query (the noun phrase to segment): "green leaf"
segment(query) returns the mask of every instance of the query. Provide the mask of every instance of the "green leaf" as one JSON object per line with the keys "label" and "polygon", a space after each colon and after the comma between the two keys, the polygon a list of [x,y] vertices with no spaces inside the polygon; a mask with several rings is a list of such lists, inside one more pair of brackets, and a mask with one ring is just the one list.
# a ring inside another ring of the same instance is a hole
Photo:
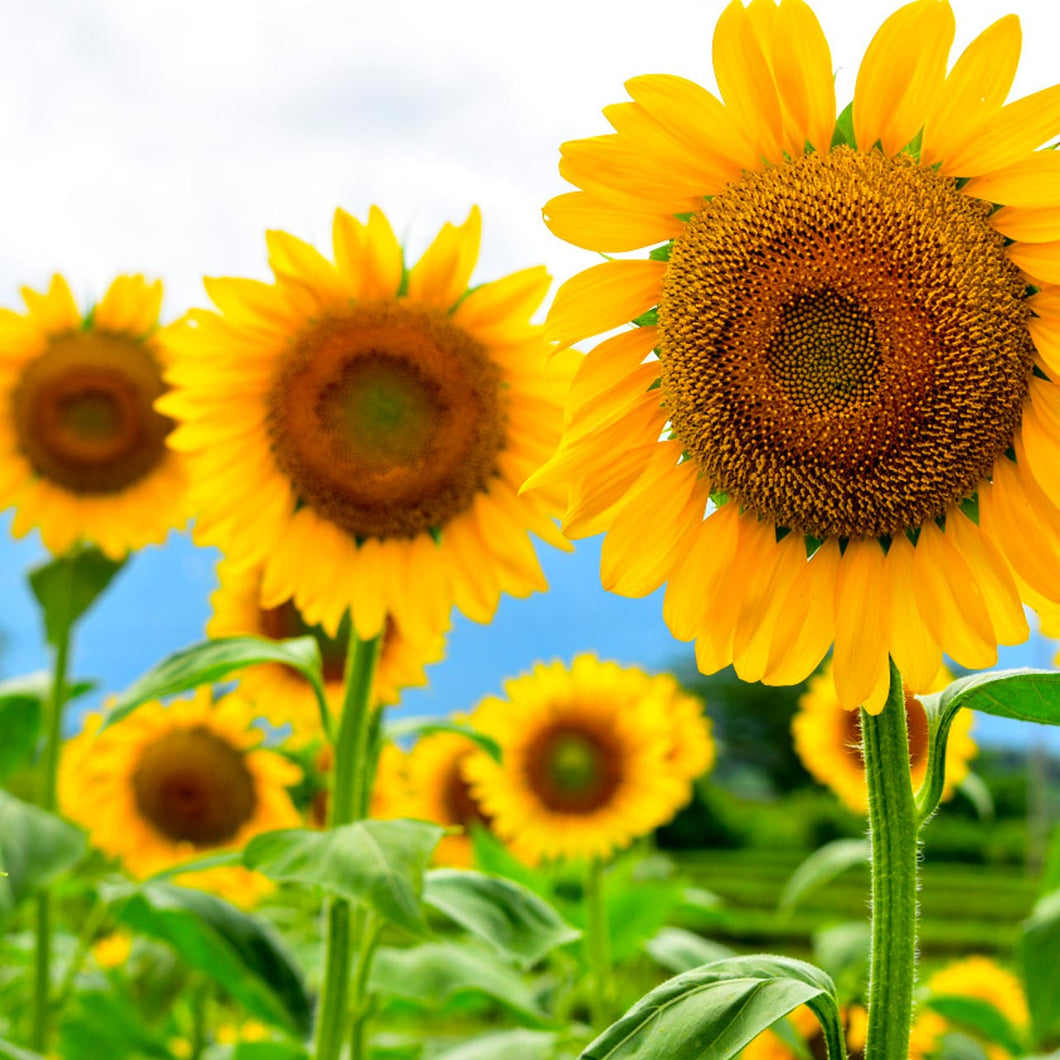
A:
{"label": "green leaf", "polygon": [[958,785],[958,789],[972,804],[981,820],[992,821],[995,816],[995,809],[993,797],[988,786],[976,772],[970,772]]}
{"label": "green leaf", "polygon": [[856,920],[832,925],[816,931],[813,936],[813,949],[815,962],[827,972],[839,986],[841,994],[843,984],[849,985],[851,993],[855,993],[861,986],[869,963],[871,940],[871,926],[868,920]]}
{"label": "green leaf", "polygon": [[645,943],[645,949],[658,964],[674,973],[682,973],[712,962],[734,956],[734,952],[728,947],[681,928],[665,927]]}
{"label": "green leaf", "polygon": [[25,898],[74,866],[83,855],[86,845],[84,834],[78,829],[56,816],[23,802],[0,789],[0,873],[0,916],[6,915]]}
{"label": "green leaf", "polygon": [[[614,862],[607,873],[604,886],[607,920],[613,960],[620,962],[640,953],[646,940],[654,936],[666,924],[685,898],[686,889],[682,880],[672,875],[672,865],[662,858],[647,859],[635,856],[626,856]],[[584,925],[585,907],[580,901],[577,910],[570,910],[568,915],[579,927]]]}
{"label": "green leaf", "polygon": [[186,873],[202,871],[220,867],[228,867],[236,865],[244,865],[243,852],[235,849],[201,855],[159,871],[148,877],[146,882],[158,882],[171,880]]}
{"label": "green leaf", "polygon": [[[50,706],[52,682],[51,675],[43,671],[9,679],[0,683],[0,733],[4,737],[0,743],[0,779],[4,778],[26,761],[36,750],[42,717]],[[66,688],[65,702],[70,702],[96,688],[95,681],[77,681]]]}
{"label": "green leaf", "polygon": [[412,820],[363,820],[324,832],[298,828],[264,833],[251,840],[244,853],[245,863],[274,879],[319,887],[371,909],[390,923],[418,935],[429,933],[420,900],[423,890],[423,875],[431,854],[445,830],[436,825]]}
{"label": "green leaf", "polygon": [[237,1044],[231,1055],[231,1060],[304,1060],[309,1056],[304,1048],[294,1043],[286,1042],[242,1042]]}
{"label": "green leaf", "polygon": [[1047,894],[1055,890],[1060,890],[1060,825],[1053,828],[1048,844],[1040,887],[1042,895]]}
{"label": "green leaf", "polygon": [[553,907],[531,891],[512,881],[465,870],[442,868],[427,872],[423,893],[424,902],[485,941],[501,955],[514,959],[524,967],[530,967],[553,949],[579,938],[582,933],[563,920]]}
{"label": "green leaf", "polygon": [[494,876],[500,876],[518,883],[542,897],[551,896],[552,880],[551,876],[518,860],[496,835],[480,824],[473,822],[469,828],[475,865],[480,870]]}
{"label": "green leaf", "polygon": [[1035,1039],[1040,1042],[1060,1032],[1060,889],[1041,899],[1024,925],[1018,948],[1018,953]]}
{"label": "green leaf", "polygon": [[817,849],[795,869],[782,891],[778,905],[779,912],[790,912],[808,894],[831,881],[853,866],[868,863],[870,855],[870,845],[867,839],[839,839],[826,844]]}
{"label": "green leaf", "polygon": [[322,672],[319,648],[315,639],[310,636],[278,641],[249,636],[241,636],[204,641],[170,655],[136,681],[118,697],[105,716],[100,731],[123,719],[144,703],[220,681],[243,668],[264,663],[282,664],[295,669],[311,682],[319,697],[323,697]]}
{"label": "green leaf", "polygon": [[1060,672],[1044,670],[1015,669],[976,674],[958,679],[941,692],[918,697],[924,706],[929,722],[929,748],[927,774],[917,797],[918,814],[921,821],[926,821],[937,809],[945,784],[945,757],[950,727],[957,711],[963,707],[996,716],[1045,724],[1060,725]]}
{"label": "green leaf", "polygon": [[98,1060],[102,1057],[171,1060],[172,1054],[161,1039],[139,1019],[135,1006],[100,990],[80,993],[72,1010],[65,1015],[61,1028],[62,1060]]}
{"label": "green leaf", "polygon": [[838,116],[831,146],[832,148],[844,146],[856,147],[856,139],[854,133],[852,112],[854,103],[850,103]]}
{"label": "green leaf", "polygon": [[473,743],[500,763],[502,756],[500,745],[492,738],[467,724],[436,717],[413,717],[387,723],[384,728],[384,738],[392,742],[412,737],[419,738],[440,733],[460,735]]}
{"label": "green leaf", "polygon": [[954,995],[934,995],[927,1000],[926,1004],[940,1015],[958,1026],[984,1036],[989,1042],[998,1044],[1014,1056],[1022,1055],[1024,1050],[1017,1034],[1005,1016],[992,1004],[982,998]]}
{"label": "green leaf", "polygon": [[45,1057],[41,1054],[21,1048],[6,1040],[0,1039],[0,1057],[3,1060],[45,1060]]}
{"label": "green leaf", "polygon": [[551,1060],[557,1036],[551,1032],[515,1029],[494,1032],[482,1035],[435,1055],[434,1060],[497,1060],[502,1057],[506,1060]]}
{"label": "green leaf", "polygon": [[111,560],[95,547],[78,547],[63,555],[31,569],[28,578],[31,589],[42,609],[47,640],[53,647],[65,640],[72,626],[90,607],[124,565],[124,561]]}
{"label": "green leaf", "polygon": [[508,966],[500,963],[487,952],[479,948],[448,943],[427,943],[405,949],[382,947],[377,952],[371,973],[370,990],[383,995],[407,999],[427,1009],[438,1010],[459,994],[473,993],[491,997],[525,1023],[538,1027],[549,1022],[547,1014],[538,1006],[535,992],[522,976]]}
{"label": "green leaf", "polygon": [[209,893],[164,883],[147,883],[127,894],[116,909],[118,919],[130,927],[172,946],[190,966],[206,973],[258,1018],[304,1036],[310,1027],[311,1007],[300,972],[283,944],[269,925]]}
{"label": "green leaf", "polygon": [[604,1032],[582,1054],[581,1060],[694,1060],[727,1060],[741,1051],[753,1038],[803,1003],[810,1007],[821,1022],[830,1060],[845,1058],[845,1046],[833,981],[819,969],[803,962],[769,954],[728,958],[679,975],[646,994],[623,1017]]}

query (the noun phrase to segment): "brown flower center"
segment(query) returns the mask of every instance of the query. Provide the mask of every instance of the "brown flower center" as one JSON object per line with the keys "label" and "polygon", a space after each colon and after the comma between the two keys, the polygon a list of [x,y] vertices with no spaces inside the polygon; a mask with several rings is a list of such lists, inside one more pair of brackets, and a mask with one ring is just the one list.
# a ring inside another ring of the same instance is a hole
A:
{"label": "brown flower center", "polygon": [[[905,694],[905,702],[911,770],[915,771],[926,759],[929,751],[930,730],[926,712],[922,704],[907,688]],[[859,768],[864,769],[864,762],[860,724],[860,712],[856,710],[844,710],[842,720],[842,746],[852,757],[856,758]]]}
{"label": "brown flower center", "polygon": [[260,632],[269,639],[280,640],[311,635],[316,640],[321,656],[324,680],[328,683],[342,682],[345,675],[345,665],[350,631],[349,614],[344,614],[334,638],[329,636],[322,627],[310,624],[305,621],[293,601],[288,601],[276,607],[259,609]]}
{"label": "brown flower center", "polygon": [[170,419],[154,411],[153,402],[166,391],[159,365],[145,344],[125,335],[80,330],[53,338],[43,354],[27,363],[13,391],[13,418],[18,448],[39,476],[77,494],[105,494],[121,491],[148,475],[165,456],[165,439],[173,425]]}
{"label": "brown flower center", "polygon": [[464,774],[463,763],[467,755],[463,754],[453,760],[450,768],[445,777],[442,797],[443,811],[446,823],[459,825],[466,829],[478,824],[488,828],[492,819],[482,808],[474,796]]}
{"label": "brown flower center", "polygon": [[695,213],[673,247],[660,303],[662,388],[674,430],[713,486],[779,526],[818,536],[893,535],[943,515],[951,505],[970,495],[1013,441],[1033,367],[1025,282],[1005,253],[1004,238],[989,224],[990,205],[961,193],[953,181],[903,155],[892,158],[841,148],[747,175]]}
{"label": "brown flower center", "polygon": [[621,749],[608,732],[582,723],[561,721],[542,730],[528,746],[525,759],[526,776],[529,787],[548,809],[559,813],[590,814],[607,805],[621,785],[624,775]]}
{"label": "brown flower center", "polygon": [[132,778],[135,802],[139,813],[170,841],[190,843],[197,847],[215,847],[233,840],[255,811],[256,797],[253,779],[246,766],[243,753],[207,729],[196,727],[172,730],[144,748]]}
{"label": "brown flower center", "polygon": [[356,538],[409,538],[441,527],[468,508],[496,473],[498,456],[506,438],[500,372],[481,344],[452,323],[443,311],[419,306],[379,302],[354,305],[346,312],[314,321],[299,334],[279,364],[268,398],[270,438],[275,456],[303,503]]}

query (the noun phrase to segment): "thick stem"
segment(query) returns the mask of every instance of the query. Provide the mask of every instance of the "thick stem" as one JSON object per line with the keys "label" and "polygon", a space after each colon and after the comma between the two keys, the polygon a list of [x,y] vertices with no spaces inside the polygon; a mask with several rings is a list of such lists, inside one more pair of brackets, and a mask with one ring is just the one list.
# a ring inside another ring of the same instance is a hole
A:
{"label": "thick stem", "polygon": [[593,858],[589,863],[586,880],[586,942],[593,979],[593,993],[591,1001],[592,1029],[602,1031],[611,1023],[612,995],[611,954],[609,928],[604,890],[604,863],[598,858]]}
{"label": "thick stem", "polygon": [[[57,804],[57,781],[62,741],[63,708],[65,703],[71,636],[70,628],[66,626],[56,645],[46,739],[43,756],[41,802],[42,808],[50,813],[55,811]],[[33,1014],[31,1041],[32,1048],[40,1052],[45,1052],[49,1033],[51,958],[51,894],[45,889],[37,898],[36,939]]]}
{"label": "thick stem", "polygon": [[361,944],[353,986],[353,1006],[354,1012],[351,1037],[350,1060],[367,1060],[369,1055],[368,1038],[368,1027],[372,1011],[372,1003],[367,991],[372,963],[379,939],[380,926],[377,919],[370,914],[361,912],[359,918]]}
{"label": "thick stem", "polygon": [[[350,823],[359,817],[365,796],[369,735],[372,712],[371,692],[380,645],[380,637],[364,641],[359,638],[352,626],[346,664],[344,705],[334,748],[333,782],[329,808],[329,827],[334,828]],[[332,897],[328,902],[326,937],[325,974],[317,1022],[315,1060],[338,1060],[347,1024],[350,979],[352,910],[348,901]]]}
{"label": "thick stem", "polygon": [[900,673],[892,661],[888,701],[879,716],[861,711],[862,743],[868,785],[870,832],[872,851],[872,935],[869,998],[869,1022],[865,1060],[894,1060],[908,1056],[916,965],[918,823],[911,779],[904,689]]}

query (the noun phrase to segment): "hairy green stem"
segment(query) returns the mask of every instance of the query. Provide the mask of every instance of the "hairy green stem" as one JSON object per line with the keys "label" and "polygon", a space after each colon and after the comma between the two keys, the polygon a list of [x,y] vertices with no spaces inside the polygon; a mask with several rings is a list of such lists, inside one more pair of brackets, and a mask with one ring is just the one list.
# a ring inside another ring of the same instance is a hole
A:
{"label": "hairy green stem", "polygon": [[604,889],[604,862],[598,858],[593,858],[589,863],[586,880],[586,942],[593,979],[593,993],[591,1001],[592,1028],[600,1033],[611,1023],[613,983],[612,978],[610,937]]}
{"label": "hairy green stem", "polygon": [[[362,815],[370,793],[368,760],[369,738],[373,708],[371,694],[381,637],[361,641],[352,625],[346,663],[344,704],[334,747],[333,783],[330,799],[328,824],[331,829],[350,823]],[[325,971],[316,1029],[315,1060],[337,1060],[342,1050],[350,1001],[350,985],[352,909],[347,899],[330,898],[327,911]]]}
{"label": "hairy green stem", "polygon": [[869,1021],[865,1060],[897,1060],[908,1056],[916,969],[918,816],[912,788],[904,688],[898,668],[891,661],[889,698],[882,712],[876,716],[861,710],[862,746],[868,785],[870,833],[872,852],[872,932],[869,993]]}
{"label": "hairy green stem", "polygon": [[[40,801],[42,808],[51,814],[57,807],[57,782],[62,742],[63,709],[66,699],[71,636],[70,627],[64,627],[55,649],[47,732],[43,755]],[[52,905],[50,892],[46,889],[37,897],[36,939],[31,1047],[38,1052],[45,1052],[49,1034],[51,961],[51,935]]]}

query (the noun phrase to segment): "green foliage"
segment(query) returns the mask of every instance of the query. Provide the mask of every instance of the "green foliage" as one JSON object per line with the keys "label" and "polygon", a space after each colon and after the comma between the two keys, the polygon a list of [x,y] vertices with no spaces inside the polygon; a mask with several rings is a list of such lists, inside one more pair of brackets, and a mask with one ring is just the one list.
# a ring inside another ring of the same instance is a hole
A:
{"label": "green foliage", "polygon": [[652,938],[645,943],[645,949],[658,964],[669,971],[679,974],[703,965],[734,956],[733,951],[724,945],[714,942],[692,932],[680,928],[668,927],[662,929]]}
{"label": "green foliage", "polygon": [[1060,1032],[1060,889],[1042,898],[1035,907],[1030,918],[1024,924],[1018,952],[1035,1038],[1040,1042]]}
{"label": "green foliage", "polygon": [[502,1057],[506,1060],[553,1060],[555,1054],[556,1036],[552,1032],[523,1029],[494,1032],[476,1037],[455,1047],[436,1054],[433,1060],[497,1060]]}
{"label": "green foliage", "polygon": [[566,923],[548,903],[528,889],[511,881],[477,872],[453,869],[437,869],[427,873],[423,894],[425,903],[486,942],[501,955],[525,967],[533,965],[556,947],[578,939],[581,933]]}
{"label": "green foliage", "polygon": [[0,919],[11,913],[20,902],[70,869],[81,859],[85,849],[85,838],[82,832],[58,817],[23,802],[0,789],[0,873]]}
{"label": "green foliage", "polygon": [[419,739],[433,734],[453,734],[461,736],[475,744],[497,761],[501,762],[501,749],[496,740],[467,724],[441,717],[416,717],[401,719],[386,723],[384,727],[384,737],[393,742],[411,738]]}
{"label": "green foliage", "polygon": [[14,769],[30,758],[36,748],[44,706],[50,691],[51,682],[46,672],[16,678],[0,683],[0,733],[4,734],[0,745],[0,779],[4,779]]}
{"label": "green foliage", "polygon": [[853,866],[867,864],[871,853],[869,841],[857,839],[840,839],[822,846],[801,863],[791,876],[780,897],[779,905],[780,911],[791,911],[802,897],[835,878]]}
{"label": "green foliage", "polygon": [[809,1005],[821,1022],[830,1060],[845,1058],[845,1045],[834,985],[825,973],[803,962],[770,955],[728,958],[677,976],[647,994],[584,1051],[581,1060],[700,1060],[707,1055],[713,1060],[727,1060],[746,1046],[752,1039],[800,1005]]}
{"label": "green foliage", "polygon": [[46,1060],[41,1054],[20,1048],[12,1043],[4,1040],[0,1040],[0,1060]]}
{"label": "green foliage", "polygon": [[1017,1056],[1024,1051],[1018,1035],[1004,1015],[993,1005],[980,998],[952,995],[935,995],[928,999],[927,1005],[956,1026],[969,1030],[985,1038],[988,1042],[999,1044],[1011,1054]]}
{"label": "green foliage", "polygon": [[29,570],[28,577],[30,587],[42,609],[47,640],[53,647],[65,640],[74,624],[90,607],[124,565],[124,561],[111,560],[95,547],[80,547]]}
{"label": "green foliage", "polygon": [[320,888],[373,910],[389,923],[418,936],[429,933],[421,904],[424,870],[444,830],[436,825],[410,820],[364,820],[323,832],[295,828],[265,833],[252,839],[245,850],[245,864],[277,880],[294,882]]}
{"label": "green foliage", "polygon": [[62,1022],[60,1032],[63,1060],[99,1060],[104,1056],[112,1060],[155,1057],[170,1060],[172,1055],[157,1035],[138,1018],[134,1008],[113,995],[99,990],[82,992]]}
{"label": "green foliage", "polygon": [[101,729],[105,729],[126,717],[146,702],[190,690],[202,685],[218,682],[246,667],[264,663],[274,663],[291,667],[303,675],[313,686],[322,702],[323,690],[320,651],[315,639],[309,636],[279,641],[247,636],[204,641],[170,655],[142,676],[120,695],[105,716]]}
{"label": "green foliage", "polygon": [[161,883],[147,883],[135,890],[115,892],[117,918],[131,928],[171,945],[191,967],[205,973],[260,1019],[304,1036],[310,1023],[310,1002],[301,976],[285,946],[266,923],[205,892]]}
{"label": "green foliage", "polygon": [[301,1047],[293,1043],[283,1042],[240,1042],[231,1053],[231,1060],[301,1060],[308,1057],[308,1053]]}

